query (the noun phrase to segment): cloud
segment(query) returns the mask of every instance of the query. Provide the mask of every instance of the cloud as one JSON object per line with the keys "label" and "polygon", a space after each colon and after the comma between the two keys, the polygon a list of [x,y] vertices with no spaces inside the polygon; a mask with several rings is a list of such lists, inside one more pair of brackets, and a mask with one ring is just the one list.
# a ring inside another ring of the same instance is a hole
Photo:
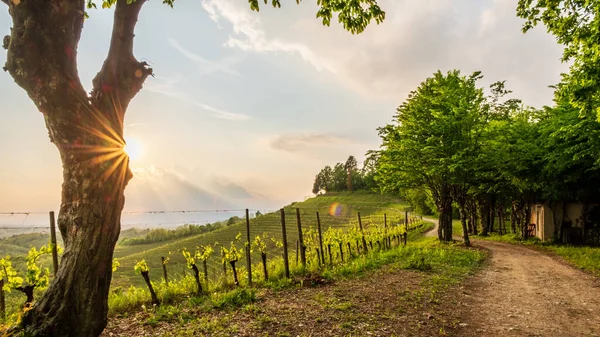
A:
{"label": "cloud", "polygon": [[301,152],[315,147],[319,147],[351,143],[349,139],[344,138],[327,134],[300,134],[298,135],[276,135],[269,140],[269,146],[276,150],[294,153]]}
{"label": "cloud", "polygon": [[251,117],[245,114],[231,112],[220,109],[199,101],[191,95],[176,86],[181,79],[181,75],[176,75],[175,77],[167,78],[157,76],[154,80],[145,85],[145,89],[149,91],[157,93],[179,100],[188,104],[194,105],[209,113],[209,115],[215,118],[234,121],[242,121],[249,120]]}
{"label": "cloud", "polygon": [[210,18],[219,25],[224,21],[231,25],[233,32],[225,43],[225,46],[236,48],[246,51],[252,51],[260,53],[273,52],[281,52],[298,55],[304,60],[312,65],[319,71],[327,71],[335,73],[336,71],[332,64],[325,59],[318,57],[311,48],[304,44],[283,39],[268,37],[266,32],[261,22],[258,17],[249,11],[247,3],[241,2],[234,3],[233,1],[223,0],[203,0],[202,5],[209,15]]}
{"label": "cloud", "polygon": [[240,73],[233,69],[232,66],[233,64],[237,63],[237,60],[230,58],[224,58],[216,62],[208,60],[197,54],[196,54],[181,46],[176,40],[169,38],[168,40],[170,45],[176,50],[188,59],[196,64],[200,70],[201,74],[208,74],[216,72],[221,72],[226,73],[231,75],[240,76]]}
{"label": "cloud", "polygon": [[276,14],[252,13],[244,3],[233,0],[203,0],[203,6],[215,22],[230,24],[232,32],[224,45],[247,51],[266,53],[286,52],[300,57],[317,70],[327,70],[336,75],[335,79],[350,89],[364,96],[398,104],[422,81],[438,70],[460,69],[467,74],[480,69],[486,77],[482,85],[501,80],[507,80],[507,86],[529,105],[551,104],[553,90],[546,87],[559,82],[561,72],[567,71],[567,65],[560,64],[561,50],[554,38],[539,28],[527,34],[521,32],[523,21],[516,17],[516,4],[511,0],[484,0],[476,3],[453,0],[444,1],[434,0],[381,0],[381,6],[388,14],[382,25],[371,24],[361,35],[351,35],[334,22],[331,27],[323,27],[320,20],[314,18],[315,5],[303,4],[287,11],[282,8],[279,13],[285,20],[278,19]]}

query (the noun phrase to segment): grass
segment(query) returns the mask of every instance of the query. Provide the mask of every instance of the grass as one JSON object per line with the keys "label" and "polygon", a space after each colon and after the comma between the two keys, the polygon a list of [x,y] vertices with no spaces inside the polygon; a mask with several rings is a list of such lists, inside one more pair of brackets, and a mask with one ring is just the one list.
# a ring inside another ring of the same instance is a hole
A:
{"label": "grass", "polygon": [[[400,301],[410,306],[418,306],[424,303],[436,303],[440,292],[459,282],[476,271],[486,256],[485,252],[474,249],[468,249],[458,244],[441,244],[434,238],[425,238],[422,234],[432,228],[433,224],[427,224],[410,232],[407,246],[398,246],[385,250],[373,250],[345,262],[321,267],[314,263],[305,268],[292,266],[292,279],[286,279],[281,271],[274,267],[273,278],[270,282],[257,281],[252,288],[245,285],[231,289],[228,285],[219,284],[206,295],[199,297],[187,297],[187,301],[181,297],[157,307],[146,307],[145,323],[157,329],[167,329],[172,336],[183,336],[201,333],[219,335],[235,334],[240,329],[230,318],[238,316],[237,312],[249,314],[255,318],[253,324],[259,329],[269,331],[270,336],[280,334],[270,329],[282,318],[263,305],[272,292],[266,291],[265,287],[277,291],[309,286],[312,280],[322,279],[324,283],[362,278],[385,277],[384,273],[396,273],[405,270],[424,275],[415,291],[399,296]],[[328,293],[326,289],[321,291],[315,290],[315,295],[308,295],[324,309],[339,313],[343,319],[337,322],[336,326],[349,331],[366,319],[365,313],[361,312],[360,305],[350,295],[338,298]],[[159,298],[164,294],[164,283],[159,288]],[[120,313],[120,315],[136,314],[129,311]],[[193,290],[191,279],[188,279],[190,290]],[[176,282],[169,287],[179,287]],[[141,307],[138,302],[131,307]],[[316,324],[323,323],[317,318]],[[160,326],[162,321],[169,324]],[[163,330],[152,330],[156,333]],[[111,302],[112,310],[115,302]],[[149,300],[147,294],[145,301]]]}
{"label": "grass", "polygon": [[[400,218],[403,214],[402,209],[407,206],[399,198],[383,195],[360,192],[340,193],[323,195],[301,202],[293,203],[285,207],[288,240],[291,260],[295,260],[296,242],[297,236],[295,208],[300,208],[303,230],[316,228],[316,212],[319,212],[323,231],[330,227],[344,228],[357,223],[357,213],[360,212],[365,227],[375,222],[382,222],[384,212],[388,215],[388,223],[398,223]],[[183,277],[188,271],[183,257],[179,251],[184,248],[193,251],[197,245],[212,245],[216,243],[227,245],[233,240],[238,233],[245,233],[245,220],[211,232],[175,240],[144,245],[117,246],[114,255],[119,259],[120,267],[114,275],[113,280],[113,285],[119,287],[126,287],[130,285],[143,286],[143,280],[132,271],[135,263],[141,259],[145,259],[151,271],[150,276],[154,282],[160,282],[162,278],[161,256],[169,257],[170,261],[167,267],[172,277],[177,278]],[[264,232],[277,239],[282,239],[280,212],[274,212],[251,219],[250,226],[251,238]],[[216,281],[221,278],[222,268],[218,254],[214,254],[208,262],[211,281]],[[341,214],[334,216],[329,214],[330,206],[335,203],[340,203]],[[283,250],[271,248],[269,254],[269,260],[280,257]],[[259,255],[252,255],[253,261],[260,261]],[[239,265],[245,265],[245,261],[240,260]]]}

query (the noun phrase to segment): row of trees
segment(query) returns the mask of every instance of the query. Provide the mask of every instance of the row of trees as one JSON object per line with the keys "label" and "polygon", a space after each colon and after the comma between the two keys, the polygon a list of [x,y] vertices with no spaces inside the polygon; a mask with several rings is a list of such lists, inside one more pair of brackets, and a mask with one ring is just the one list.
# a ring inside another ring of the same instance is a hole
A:
{"label": "row of trees", "polygon": [[377,183],[375,182],[376,160],[374,156],[368,156],[360,169],[358,163],[354,156],[349,156],[345,163],[338,163],[333,166],[325,166],[316,176],[313,185],[312,193],[317,194],[324,192],[334,192],[349,191],[366,190],[370,191],[378,189]]}
{"label": "row of trees", "polygon": [[[505,231],[504,226],[510,216],[512,231],[520,230],[525,234],[533,202],[545,201],[553,208],[566,201],[580,201],[586,206],[599,199],[600,177],[598,154],[600,150],[600,126],[594,114],[586,113],[572,104],[559,85],[554,106],[536,109],[523,106],[519,100],[505,98],[511,92],[505,88],[504,81],[491,84],[488,95],[477,83],[483,76],[478,72],[466,77],[454,69],[446,74],[438,72],[423,82],[399,107],[393,123],[379,129],[379,133],[383,141],[381,149],[377,153],[377,172],[375,178],[382,190],[387,191],[425,195],[433,200],[440,220],[439,240],[449,241],[452,237],[452,215],[453,205],[459,210],[465,243],[469,244],[468,233],[477,234],[480,229],[484,236],[494,225],[494,218],[500,219],[499,231]],[[555,238],[561,239],[562,220],[557,218]]]}

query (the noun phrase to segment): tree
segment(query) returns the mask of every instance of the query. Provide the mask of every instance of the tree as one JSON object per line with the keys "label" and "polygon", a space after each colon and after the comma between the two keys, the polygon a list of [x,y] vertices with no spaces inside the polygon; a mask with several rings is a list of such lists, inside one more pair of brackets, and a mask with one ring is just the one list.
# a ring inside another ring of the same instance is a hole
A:
{"label": "tree", "polygon": [[568,100],[572,102],[585,113],[597,114],[600,119],[600,111],[595,111],[594,106],[599,97],[600,87],[600,71],[598,42],[600,38],[600,0],[594,0],[582,1],[578,0],[519,0],[517,15],[526,20],[523,29],[525,33],[541,22],[546,25],[548,32],[556,36],[558,42],[565,46],[562,61],[573,61],[570,70],[570,74],[563,75],[563,82],[558,89],[566,95]]}
{"label": "tree", "polygon": [[347,160],[344,165],[344,169],[346,170],[347,178],[347,190],[351,192],[353,189],[353,177],[357,175],[356,174],[358,170],[358,164],[354,156],[350,156]]}
{"label": "tree", "polygon": [[[124,151],[123,122],[128,105],[153,71],[147,64],[136,59],[133,53],[134,32],[139,15],[145,0],[102,0],[102,8],[115,6],[113,30],[108,54],[101,69],[95,77],[91,94],[86,93],[78,75],[77,62],[77,50],[87,9],[96,7],[94,0],[43,1],[39,0],[0,0],[7,5],[13,22],[11,35],[4,38],[3,45],[8,51],[5,69],[26,92],[43,115],[51,140],[58,149],[62,160],[64,181],[58,225],[65,244],[65,253],[56,276],[43,296],[24,316],[21,325],[32,336],[98,336],[107,324],[108,295],[112,273],[111,268],[112,256],[120,231],[120,219],[125,200],[124,190],[132,175],[129,169],[129,159]],[[328,26],[335,14],[339,21],[352,34],[362,32],[373,19],[379,24],[386,16],[375,0],[332,0],[319,2],[317,17]],[[259,11],[259,0],[250,0],[251,10]],[[162,0],[166,4],[172,7],[174,0]],[[279,0],[271,2],[276,8],[281,5]]]}
{"label": "tree", "polygon": [[468,170],[464,165],[473,150],[473,133],[479,121],[484,100],[483,90],[476,87],[476,81],[481,78],[479,71],[467,77],[461,75],[459,71],[453,70],[444,75],[439,71],[421,83],[417,89],[409,94],[408,99],[398,107],[394,123],[379,129],[379,133],[383,141],[378,166],[378,181],[383,190],[396,191],[426,187],[429,191],[435,202],[439,216],[439,225],[438,236],[441,241],[452,241],[452,213],[453,189],[463,186]]}

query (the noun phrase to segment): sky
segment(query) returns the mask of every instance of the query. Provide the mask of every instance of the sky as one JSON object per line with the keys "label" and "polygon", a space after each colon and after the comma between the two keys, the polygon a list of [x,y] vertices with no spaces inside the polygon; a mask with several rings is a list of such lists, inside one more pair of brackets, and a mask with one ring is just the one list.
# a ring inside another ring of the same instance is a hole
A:
{"label": "sky", "polygon": [[[310,196],[314,177],[322,167],[344,161],[351,154],[362,160],[367,150],[379,148],[377,128],[391,122],[396,109],[423,80],[438,70],[460,69],[465,75],[480,70],[483,74],[482,87],[501,79],[527,105],[537,107],[552,104],[552,90],[548,86],[556,84],[567,67],[559,61],[562,49],[542,26],[526,34],[521,33],[522,20],[515,16],[517,0],[379,0],[380,6],[388,13],[383,24],[369,26],[363,34],[352,35],[333,22],[331,27],[324,27],[316,17],[316,1],[283,1],[279,10],[263,6],[259,13],[250,11],[247,1],[231,0],[177,1],[173,10],[157,1],[150,1],[144,6],[136,29],[135,55],[151,65],[156,76],[147,80],[143,89],[133,100],[126,114],[125,135],[132,150],[132,166],[135,176],[126,190],[126,211],[162,210],[273,209]],[[0,212],[21,211],[45,212],[58,209],[62,179],[60,158],[56,149],[49,141],[42,117],[23,90],[16,85],[8,73],[0,72]],[[88,90],[106,55],[112,26],[112,10],[93,10],[85,24],[78,52],[80,78]],[[10,17],[5,9],[0,15],[0,35],[8,34],[11,26]],[[6,52],[1,50],[0,64],[5,64]]]}

